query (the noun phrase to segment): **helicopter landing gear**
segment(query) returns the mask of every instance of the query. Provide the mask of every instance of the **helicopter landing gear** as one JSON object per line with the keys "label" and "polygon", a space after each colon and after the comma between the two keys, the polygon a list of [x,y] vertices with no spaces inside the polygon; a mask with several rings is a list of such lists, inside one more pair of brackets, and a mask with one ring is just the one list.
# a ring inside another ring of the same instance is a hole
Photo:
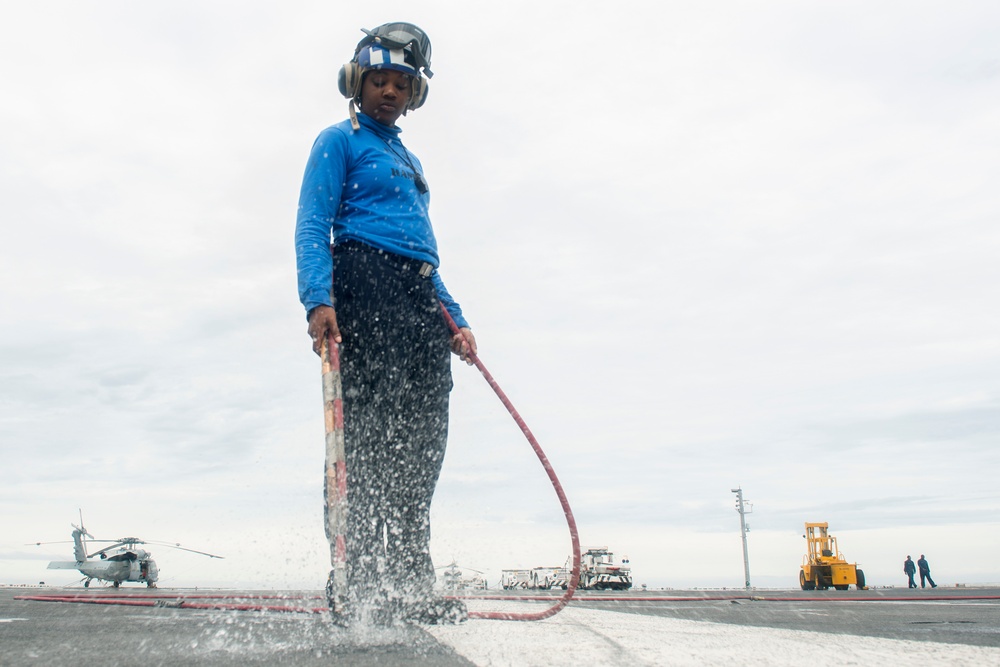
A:
{"label": "helicopter landing gear", "polygon": [[121,582],[117,581],[114,581],[113,583],[113,587],[115,588],[119,588]]}
{"label": "helicopter landing gear", "polygon": [[157,588],[156,584],[153,582],[147,582],[147,588],[153,589]]}
{"label": "helicopter landing gear", "polygon": [[85,588],[89,588],[91,581],[92,580],[88,579],[84,581],[83,585]]}

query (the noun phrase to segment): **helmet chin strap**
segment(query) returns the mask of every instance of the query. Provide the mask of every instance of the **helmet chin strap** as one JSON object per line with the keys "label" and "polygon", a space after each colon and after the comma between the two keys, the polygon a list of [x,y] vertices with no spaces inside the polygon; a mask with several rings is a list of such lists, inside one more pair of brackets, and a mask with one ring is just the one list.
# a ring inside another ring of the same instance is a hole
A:
{"label": "helmet chin strap", "polygon": [[349,116],[352,128],[356,131],[360,131],[360,124],[357,118],[357,113],[353,97],[349,102]]}

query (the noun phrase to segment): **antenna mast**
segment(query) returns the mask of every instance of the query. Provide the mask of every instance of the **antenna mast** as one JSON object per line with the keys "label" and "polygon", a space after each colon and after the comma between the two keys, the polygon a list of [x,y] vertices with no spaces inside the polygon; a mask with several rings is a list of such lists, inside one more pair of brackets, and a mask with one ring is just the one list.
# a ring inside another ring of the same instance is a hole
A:
{"label": "antenna mast", "polygon": [[747,532],[750,528],[746,523],[745,518],[745,514],[752,513],[752,503],[745,501],[741,486],[731,490],[731,492],[736,494],[736,504],[735,508],[740,515],[741,532],[743,551],[743,557],[745,577],[745,586],[746,590],[751,590],[751,583],[748,552]]}

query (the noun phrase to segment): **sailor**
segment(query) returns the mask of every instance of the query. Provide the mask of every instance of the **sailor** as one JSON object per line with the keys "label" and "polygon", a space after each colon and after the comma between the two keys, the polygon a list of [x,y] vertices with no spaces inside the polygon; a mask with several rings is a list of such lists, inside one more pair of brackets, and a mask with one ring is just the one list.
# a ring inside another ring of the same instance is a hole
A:
{"label": "sailor", "polygon": [[[431,502],[443,461],[447,437],[452,351],[470,364],[477,344],[458,303],[448,293],[439,270],[441,262],[429,214],[429,186],[420,161],[401,141],[397,120],[425,104],[430,76],[431,43],[424,32],[410,23],[389,23],[365,32],[352,58],[340,71],[339,88],[348,101],[349,118],[322,131],[312,147],[301,188],[295,235],[299,297],[306,311],[313,350],[318,354],[327,335],[340,345],[347,483],[347,587],[351,617],[388,621],[457,622],[468,617],[463,603],[433,595],[434,569],[429,551]],[[452,336],[441,310],[441,303],[461,329]]]}
{"label": "sailor", "polygon": [[931,577],[929,564],[924,555],[922,553],[917,561],[917,565],[919,572],[921,588],[925,588],[927,583],[929,583],[933,589],[937,587],[937,585]]}
{"label": "sailor", "polygon": [[916,584],[914,580],[914,576],[916,572],[916,565],[912,560],[910,555],[907,555],[903,565],[904,574],[906,574],[908,578],[908,588],[917,588]]}

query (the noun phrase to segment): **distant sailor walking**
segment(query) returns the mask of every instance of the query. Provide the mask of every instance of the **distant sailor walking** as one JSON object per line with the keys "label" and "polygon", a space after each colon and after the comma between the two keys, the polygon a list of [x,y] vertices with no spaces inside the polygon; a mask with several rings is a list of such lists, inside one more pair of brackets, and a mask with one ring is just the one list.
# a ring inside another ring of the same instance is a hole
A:
{"label": "distant sailor walking", "polygon": [[908,578],[908,588],[916,588],[917,586],[914,579],[916,572],[916,565],[912,560],[910,555],[907,555],[904,563],[903,570]]}
{"label": "distant sailor walking", "polygon": [[921,588],[926,588],[926,583],[930,583],[932,588],[938,587],[931,577],[929,565],[924,555],[922,553],[917,562],[917,566],[919,570],[921,584]]}
{"label": "distant sailor walking", "polygon": [[[432,594],[435,574],[429,551],[431,501],[442,465],[447,439],[452,351],[466,361],[477,345],[458,303],[450,296],[439,273],[439,254],[429,215],[429,188],[419,159],[402,144],[396,120],[425,103],[430,75],[431,42],[423,31],[409,23],[389,23],[366,32],[351,61],[340,70],[340,90],[349,100],[349,119],[323,130],[314,144],[301,187],[295,237],[300,299],[307,312],[309,333],[317,354],[328,335],[339,345],[343,400],[344,455],[346,462],[346,586],[350,617],[375,621],[457,622],[468,616],[463,603]],[[441,309],[442,303],[462,331],[452,337]]]}

